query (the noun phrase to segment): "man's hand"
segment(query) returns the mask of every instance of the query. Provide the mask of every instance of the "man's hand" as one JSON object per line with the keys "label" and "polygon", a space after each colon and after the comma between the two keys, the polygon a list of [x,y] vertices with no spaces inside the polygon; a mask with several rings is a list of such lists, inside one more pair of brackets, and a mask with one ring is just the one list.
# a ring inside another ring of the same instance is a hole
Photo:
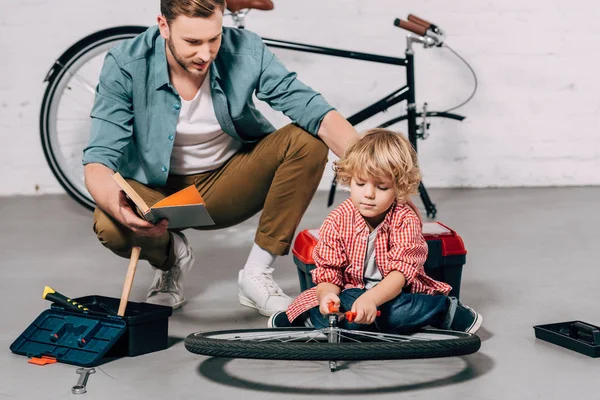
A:
{"label": "man's hand", "polygon": [[155,225],[139,217],[132,208],[128,201],[125,193],[122,190],[119,195],[119,200],[117,212],[114,214],[121,224],[132,230],[136,234],[142,236],[157,237],[162,235],[167,231],[168,225],[168,220],[161,220]]}
{"label": "man's hand", "polygon": [[326,114],[322,121],[319,129],[317,133],[318,137],[322,140],[335,155],[341,158],[344,154],[348,146],[360,136],[354,128],[339,112],[332,110]]}
{"label": "man's hand", "polygon": [[354,303],[351,310],[352,312],[356,312],[356,317],[353,322],[360,324],[372,324],[375,320],[377,312],[377,306],[375,302],[367,294],[368,292],[360,296]]}
{"label": "man's hand", "polygon": [[320,299],[319,304],[319,311],[320,311],[322,315],[327,315],[331,313],[329,310],[329,303],[333,303],[335,308],[339,309],[340,305],[340,300],[338,296],[334,293],[325,293]]}

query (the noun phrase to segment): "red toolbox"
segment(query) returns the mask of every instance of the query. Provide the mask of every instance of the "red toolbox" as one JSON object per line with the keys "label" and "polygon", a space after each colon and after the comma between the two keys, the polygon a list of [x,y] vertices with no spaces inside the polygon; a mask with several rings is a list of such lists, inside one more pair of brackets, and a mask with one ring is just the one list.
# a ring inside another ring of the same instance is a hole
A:
{"label": "red toolbox", "polygon": [[[423,234],[429,248],[428,257],[424,265],[426,274],[434,279],[447,283],[453,287],[449,295],[459,298],[462,269],[466,261],[466,250],[462,238],[454,231],[448,227],[438,222],[425,222],[423,226]],[[318,238],[318,229],[302,230],[296,238],[292,251],[294,262],[297,267],[300,285],[302,291],[314,286],[310,272],[315,267],[312,254]]]}

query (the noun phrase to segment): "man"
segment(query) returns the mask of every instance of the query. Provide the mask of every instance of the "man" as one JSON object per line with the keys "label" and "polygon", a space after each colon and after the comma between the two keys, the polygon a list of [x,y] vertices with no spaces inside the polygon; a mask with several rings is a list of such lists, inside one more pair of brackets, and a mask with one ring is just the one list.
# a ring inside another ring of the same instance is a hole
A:
{"label": "man", "polygon": [[[151,224],[138,216],[111,176],[118,170],[147,203],[151,204],[191,184],[196,185],[216,226],[199,229],[217,229],[234,225],[263,210],[250,254],[238,277],[240,303],[256,309],[265,316],[286,308],[292,302],[272,278],[272,264],[277,256],[288,254],[295,231],[321,179],[329,149],[339,156],[357,134],[353,127],[317,93],[302,83],[279,62],[256,34],[245,30],[222,27],[224,0],[161,0],[161,14],[158,18],[158,25],[110,50],[104,62],[92,112],[91,138],[83,157],[86,186],[97,204],[94,216],[94,230],[101,243],[119,256],[130,257],[132,245],[141,246],[141,259],[147,260],[157,271],[148,293],[147,302],[177,307],[184,303],[183,279],[194,263],[194,254],[183,233],[168,230],[168,221]],[[277,130],[255,109],[252,99],[253,94],[295,122]]]}

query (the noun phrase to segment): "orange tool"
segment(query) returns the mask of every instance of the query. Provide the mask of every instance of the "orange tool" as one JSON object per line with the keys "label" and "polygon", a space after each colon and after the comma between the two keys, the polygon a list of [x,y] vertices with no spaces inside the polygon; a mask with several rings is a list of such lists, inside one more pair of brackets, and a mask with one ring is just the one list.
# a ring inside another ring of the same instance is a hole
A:
{"label": "orange tool", "polygon": [[[353,322],[356,318],[357,312],[348,311],[344,313],[340,313],[349,321],[347,322]],[[335,304],[333,303],[329,303],[329,312],[332,313],[338,313],[339,309],[333,305]],[[378,310],[376,315],[378,318],[381,314],[381,311]]]}

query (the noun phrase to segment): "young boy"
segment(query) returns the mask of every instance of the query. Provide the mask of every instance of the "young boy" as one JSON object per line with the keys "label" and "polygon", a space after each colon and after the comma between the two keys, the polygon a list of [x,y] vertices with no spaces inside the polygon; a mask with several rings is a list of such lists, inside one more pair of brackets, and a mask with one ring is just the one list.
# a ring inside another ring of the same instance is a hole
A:
{"label": "young boy", "polygon": [[[385,129],[371,129],[350,146],[343,157],[335,165],[338,182],[350,187],[350,198],[345,201],[328,216],[319,231],[319,239],[313,253],[316,268],[311,273],[317,286],[301,293],[285,312],[281,311],[269,317],[268,326],[277,327],[312,325],[319,329],[327,326],[328,305],[332,302],[341,312],[350,311],[356,312],[355,322],[342,321],[339,325],[347,329],[379,330],[389,332],[404,332],[427,326],[473,333],[479,329],[483,319],[479,314],[452,297],[447,296],[451,289],[448,284],[434,280],[425,274],[423,265],[427,257],[428,247],[422,235],[420,219],[406,203],[410,195],[417,192],[421,176],[417,163],[417,156],[409,141],[401,135]],[[376,317],[378,309],[382,314]]]}

